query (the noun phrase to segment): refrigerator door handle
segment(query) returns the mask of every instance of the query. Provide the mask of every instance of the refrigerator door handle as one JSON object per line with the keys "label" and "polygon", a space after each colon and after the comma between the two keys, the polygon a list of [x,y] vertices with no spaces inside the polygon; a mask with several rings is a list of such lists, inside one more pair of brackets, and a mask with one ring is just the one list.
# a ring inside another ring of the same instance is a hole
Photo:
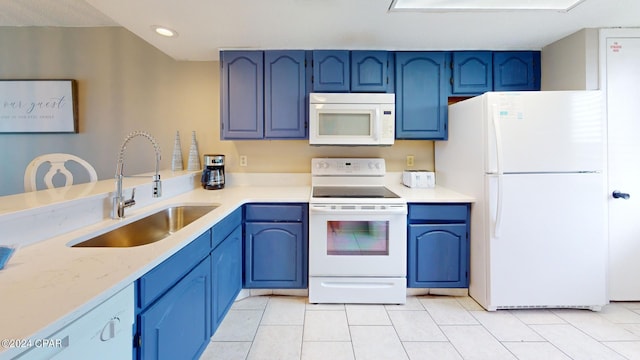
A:
{"label": "refrigerator door handle", "polygon": [[497,178],[497,199],[496,214],[494,226],[494,237],[499,239],[501,230],[503,202],[503,175],[498,173]]}
{"label": "refrigerator door handle", "polygon": [[495,142],[495,149],[497,172],[498,176],[503,174],[502,163],[503,165],[502,139],[501,132],[498,121],[499,116],[498,105],[493,103],[492,108],[492,112],[491,121],[493,126]]}
{"label": "refrigerator door handle", "polygon": [[499,114],[497,104],[492,104],[492,112],[491,119],[494,131],[495,141],[495,146],[497,169],[497,194],[496,213],[494,227],[494,237],[497,238],[500,236],[500,232],[502,219],[503,197],[503,173],[502,164],[503,160],[502,151],[502,143],[501,132],[497,121]]}

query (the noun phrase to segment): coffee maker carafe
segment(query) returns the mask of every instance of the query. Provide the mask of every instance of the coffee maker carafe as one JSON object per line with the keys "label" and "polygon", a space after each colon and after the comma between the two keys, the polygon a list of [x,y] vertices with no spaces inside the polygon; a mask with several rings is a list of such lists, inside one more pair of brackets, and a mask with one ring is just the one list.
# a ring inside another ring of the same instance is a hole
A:
{"label": "coffee maker carafe", "polygon": [[224,155],[208,154],[204,154],[204,163],[203,172],[201,180],[202,185],[204,189],[211,190],[220,189],[224,188],[225,181],[224,166]]}

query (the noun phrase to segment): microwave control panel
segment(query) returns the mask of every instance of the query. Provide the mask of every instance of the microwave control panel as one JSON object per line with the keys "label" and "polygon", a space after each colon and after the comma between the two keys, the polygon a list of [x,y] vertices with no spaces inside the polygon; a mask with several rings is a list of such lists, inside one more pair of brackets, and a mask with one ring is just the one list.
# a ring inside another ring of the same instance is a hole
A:
{"label": "microwave control panel", "polygon": [[393,144],[395,136],[395,117],[394,112],[395,104],[383,104],[380,109],[381,113],[381,144]]}

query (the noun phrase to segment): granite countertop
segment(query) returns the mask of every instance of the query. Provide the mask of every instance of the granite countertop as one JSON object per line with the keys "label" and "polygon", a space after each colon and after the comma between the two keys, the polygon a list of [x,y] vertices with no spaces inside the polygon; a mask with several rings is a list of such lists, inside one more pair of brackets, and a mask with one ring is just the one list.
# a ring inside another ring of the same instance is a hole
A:
{"label": "granite countertop", "polygon": [[[232,184],[221,190],[207,191],[193,185],[196,174],[182,174],[190,185],[190,189],[145,205],[137,205],[127,210],[125,220],[114,220],[103,214],[109,208],[110,192],[113,188],[113,180],[98,181],[88,193],[83,185],[73,190],[93,199],[94,207],[101,211],[101,220],[92,222],[88,225],[44,239],[18,249],[0,275],[0,339],[12,339],[43,338],[68,324],[128,285],[191,242],[198,236],[243,204],[250,202],[309,202],[311,189],[306,176],[298,176],[297,180],[282,184],[282,176],[269,175],[257,182],[255,177],[236,177]],[[165,207],[180,204],[219,204],[219,207],[163,240],[142,246],[126,248],[71,248],[67,244],[75,243],[138,219]],[[474,202],[472,198],[441,187],[430,189],[410,189],[395,181],[396,177],[391,175],[388,187],[409,202]],[[20,220],[17,214],[38,216],[62,211],[69,206],[68,201],[52,200],[50,206],[41,201],[35,209],[29,208],[28,201],[43,195],[38,193],[12,197],[12,201],[0,211],[0,220]],[[0,356],[12,353],[17,349],[0,349]],[[75,198],[71,201],[81,201]]]}

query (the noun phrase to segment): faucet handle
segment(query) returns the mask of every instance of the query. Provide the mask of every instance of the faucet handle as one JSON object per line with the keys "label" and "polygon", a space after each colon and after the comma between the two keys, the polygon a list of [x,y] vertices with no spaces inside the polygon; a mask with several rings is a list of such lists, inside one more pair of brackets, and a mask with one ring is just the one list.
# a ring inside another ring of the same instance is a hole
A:
{"label": "faucet handle", "polygon": [[130,199],[124,200],[123,199],[123,203],[122,218],[124,215],[124,208],[129,207],[130,207],[136,204],[135,197],[135,188],[132,189],[131,197]]}

